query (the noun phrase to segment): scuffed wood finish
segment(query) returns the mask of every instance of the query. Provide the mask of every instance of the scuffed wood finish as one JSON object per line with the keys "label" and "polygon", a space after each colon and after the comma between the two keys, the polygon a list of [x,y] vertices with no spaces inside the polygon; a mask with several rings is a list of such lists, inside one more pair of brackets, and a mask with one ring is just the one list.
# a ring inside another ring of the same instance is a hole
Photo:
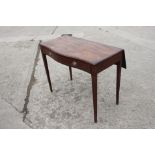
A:
{"label": "scuffed wood finish", "polygon": [[51,91],[52,91],[52,88],[50,80],[48,68],[47,64],[46,55],[50,56],[52,58],[58,62],[63,64],[69,66],[70,78],[72,81],[72,67],[80,69],[87,72],[91,74],[92,80],[93,103],[94,111],[94,122],[97,122],[97,74],[103,70],[114,64],[118,65],[117,66],[117,71],[116,92],[116,104],[119,104],[119,93],[120,87],[121,71],[121,67],[127,68],[126,67],[125,54],[123,49],[106,45],[99,43],[69,36],[63,36],[49,41],[40,43],[40,46],[43,57],[43,59],[48,80]]}
{"label": "scuffed wood finish", "polygon": [[105,60],[114,55],[115,55],[121,51],[122,51],[122,49],[98,43],[78,38],[68,36],[65,36],[61,37],[54,39],[53,40],[41,43],[42,47],[45,47],[54,52],[60,55],[75,59],[77,59],[90,64],[95,65]]}

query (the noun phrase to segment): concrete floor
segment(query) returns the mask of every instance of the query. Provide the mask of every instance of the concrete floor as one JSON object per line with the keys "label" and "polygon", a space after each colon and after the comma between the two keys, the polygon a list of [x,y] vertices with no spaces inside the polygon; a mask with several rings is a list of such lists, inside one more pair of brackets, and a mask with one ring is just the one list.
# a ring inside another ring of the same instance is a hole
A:
{"label": "concrete floor", "polygon": [[[154,95],[155,89],[155,51],[155,27],[0,27],[0,55],[1,53],[0,62],[0,128],[155,128],[155,99]],[[42,60],[38,46],[39,40],[46,40],[54,38],[66,33],[70,33],[77,37],[79,37],[95,41],[124,48],[126,53],[127,66],[127,70],[122,69],[122,76],[120,96],[120,106],[115,106],[115,85],[116,67],[113,66],[100,73],[98,77],[98,124],[93,124],[93,108],[92,103],[91,80],[90,75],[77,69],[73,69],[73,81],[69,81],[69,74],[68,67],[62,65],[51,59],[48,59],[54,93],[50,93],[47,81]]]}

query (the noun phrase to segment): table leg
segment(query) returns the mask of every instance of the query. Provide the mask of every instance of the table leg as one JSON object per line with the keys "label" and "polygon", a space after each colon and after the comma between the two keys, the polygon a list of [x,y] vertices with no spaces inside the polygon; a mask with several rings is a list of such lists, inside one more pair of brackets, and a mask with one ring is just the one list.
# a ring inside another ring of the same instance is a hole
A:
{"label": "table leg", "polygon": [[97,123],[97,74],[91,74],[92,78],[92,87],[93,97],[93,101],[94,115],[94,122]]}
{"label": "table leg", "polygon": [[70,80],[72,80],[72,70],[71,66],[69,66],[70,76]]}
{"label": "table leg", "polygon": [[120,88],[121,74],[121,63],[122,65],[121,61],[116,64],[117,66],[117,75],[116,88],[116,103],[118,106],[119,102],[119,92]]}
{"label": "table leg", "polygon": [[49,85],[50,91],[52,92],[53,91],[52,88],[50,77],[48,66],[46,55],[42,53],[42,56],[43,60],[46,73]]}

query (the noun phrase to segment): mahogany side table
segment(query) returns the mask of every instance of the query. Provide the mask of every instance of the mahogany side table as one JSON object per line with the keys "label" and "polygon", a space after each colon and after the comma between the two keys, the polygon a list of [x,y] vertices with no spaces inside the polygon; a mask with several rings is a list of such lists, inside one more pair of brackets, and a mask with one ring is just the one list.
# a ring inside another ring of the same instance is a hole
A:
{"label": "mahogany side table", "polygon": [[55,39],[40,43],[40,47],[47,77],[49,85],[49,86],[52,93],[52,86],[51,82],[50,77],[46,55],[52,58],[58,62],[63,64],[69,66],[70,76],[71,81],[72,79],[72,67],[80,69],[87,72],[91,74],[92,80],[92,89],[93,99],[94,117],[94,121],[96,124],[97,120],[97,74],[110,66],[114,64],[117,66],[116,87],[116,103],[118,106],[119,102],[119,93],[120,87],[121,71],[121,67],[126,68],[126,63],[124,50],[119,48],[106,45],[98,43],[92,41],[88,41],[84,39],[77,38],[70,36],[62,36]]}

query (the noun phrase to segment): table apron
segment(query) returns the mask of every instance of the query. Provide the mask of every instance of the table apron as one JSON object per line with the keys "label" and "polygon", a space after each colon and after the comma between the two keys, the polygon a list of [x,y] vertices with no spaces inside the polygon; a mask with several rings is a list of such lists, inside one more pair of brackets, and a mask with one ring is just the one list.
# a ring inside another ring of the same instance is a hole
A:
{"label": "table apron", "polygon": [[44,48],[41,47],[41,51],[42,53],[47,55],[52,58],[56,61],[62,64],[76,68],[80,69],[89,73],[91,73],[91,65],[88,63],[84,62],[80,60],[74,59],[76,58],[71,58],[57,54],[57,53],[51,51],[51,50]]}
{"label": "table apron", "polygon": [[121,52],[119,53],[118,54],[111,57],[106,60],[104,60],[104,61],[100,63],[95,66],[95,69],[92,70],[94,70],[98,73],[113,65],[114,64],[119,63],[117,62],[122,61],[122,53]]}

